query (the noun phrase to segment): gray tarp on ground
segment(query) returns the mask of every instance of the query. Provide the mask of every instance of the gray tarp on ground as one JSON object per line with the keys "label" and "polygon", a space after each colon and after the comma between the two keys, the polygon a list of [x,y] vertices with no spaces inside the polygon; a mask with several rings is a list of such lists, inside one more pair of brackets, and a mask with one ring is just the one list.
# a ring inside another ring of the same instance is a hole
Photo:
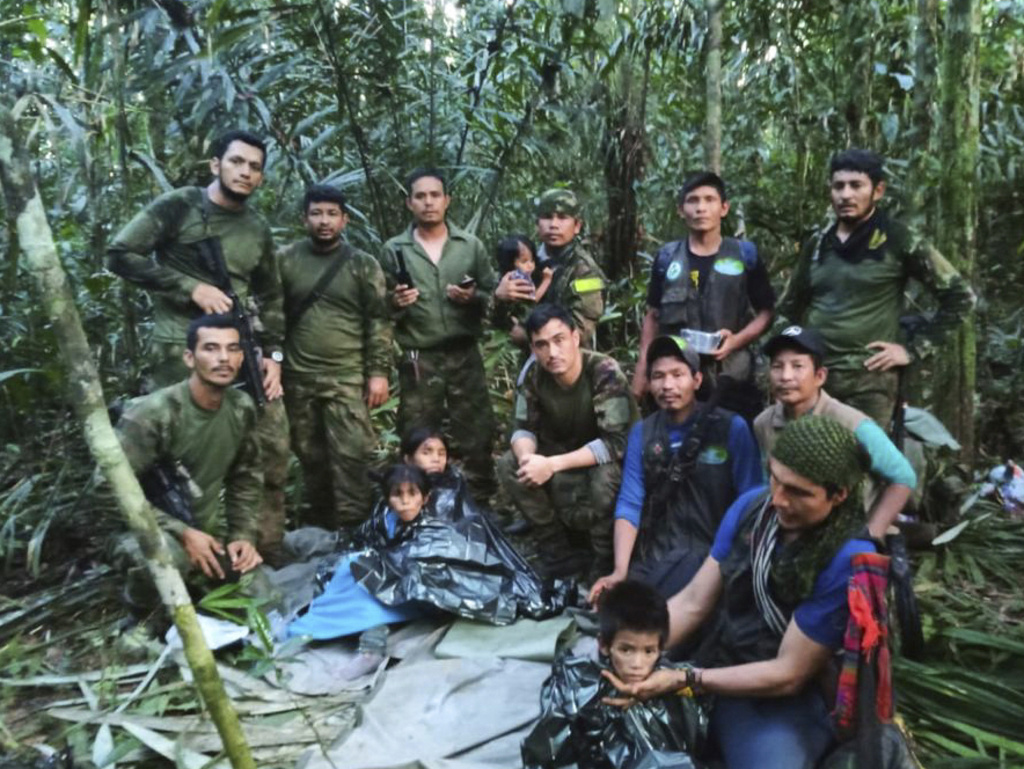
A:
{"label": "gray tarp on ground", "polygon": [[384,684],[361,710],[359,726],[344,740],[329,750],[326,757],[312,750],[298,765],[302,769],[398,769],[406,767],[421,769],[503,769],[519,766],[519,742],[539,712],[538,692],[550,671],[549,664],[497,658],[478,658],[424,661],[417,664],[401,665],[387,672]]}

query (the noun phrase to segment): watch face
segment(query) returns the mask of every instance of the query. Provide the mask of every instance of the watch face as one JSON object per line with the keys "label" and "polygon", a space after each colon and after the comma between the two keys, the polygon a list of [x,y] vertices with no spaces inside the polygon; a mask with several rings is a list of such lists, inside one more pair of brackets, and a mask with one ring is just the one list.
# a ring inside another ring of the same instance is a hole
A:
{"label": "watch face", "polygon": [[271,354],[271,358],[274,362],[281,363],[284,357],[282,352],[276,351]]}

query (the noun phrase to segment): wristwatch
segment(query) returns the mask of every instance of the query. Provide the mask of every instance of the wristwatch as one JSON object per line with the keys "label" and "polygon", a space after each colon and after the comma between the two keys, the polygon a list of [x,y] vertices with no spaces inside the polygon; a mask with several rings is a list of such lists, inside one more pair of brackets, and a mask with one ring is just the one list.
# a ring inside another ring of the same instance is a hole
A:
{"label": "wristwatch", "polygon": [[270,359],[276,363],[280,364],[284,361],[284,356],[282,352],[275,350],[270,355]]}

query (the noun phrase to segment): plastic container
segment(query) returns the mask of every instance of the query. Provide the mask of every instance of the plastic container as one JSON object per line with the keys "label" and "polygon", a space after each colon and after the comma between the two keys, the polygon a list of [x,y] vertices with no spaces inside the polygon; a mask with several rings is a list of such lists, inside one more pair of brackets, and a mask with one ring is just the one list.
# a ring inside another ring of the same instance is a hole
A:
{"label": "plastic container", "polygon": [[714,332],[705,332],[688,329],[682,329],[680,334],[693,349],[700,354],[708,354],[712,353],[718,349],[722,340],[721,334]]}

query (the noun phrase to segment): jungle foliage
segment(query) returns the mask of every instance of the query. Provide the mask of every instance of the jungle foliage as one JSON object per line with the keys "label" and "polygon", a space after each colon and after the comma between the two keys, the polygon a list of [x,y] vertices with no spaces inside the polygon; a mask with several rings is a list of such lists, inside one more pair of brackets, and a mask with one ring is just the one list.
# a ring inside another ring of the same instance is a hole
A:
{"label": "jungle foliage", "polygon": [[[571,185],[586,201],[587,233],[614,283],[599,345],[627,364],[633,359],[650,257],[660,244],[681,234],[673,197],[682,177],[719,157],[734,203],[728,226],[758,242],[780,290],[802,242],[827,220],[827,158],[838,147],[869,145],[889,157],[890,204],[923,229],[970,278],[980,299],[973,327],[915,375],[916,400],[936,403],[980,467],[1024,454],[1024,352],[1019,287],[1024,284],[1024,0],[873,0],[861,3],[785,0],[721,4],[721,41],[701,0],[311,0],[295,3],[260,0],[61,0],[49,3],[3,0],[0,18],[0,99],[19,116],[49,219],[110,399],[138,392],[150,316],[146,296],[103,271],[104,248],[116,229],[153,196],[171,187],[206,182],[209,141],[228,127],[247,127],[270,138],[268,177],[254,204],[268,217],[281,243],[300,235],[298,203],[305,184],[336,183],[352,201],[351,241],[370,251],[407,224],[401,180],[414,165],[438,165],[451,176],[452,220],[471,228],[491,247],[506,232],[532,231],[532,196],[553,185]],[[72,418],[54,333],[33,295],[7,209],[7,226],[0,238],[0,552],[10,599],[66,578],[69,560],[86,569],[104,529],[116,526],[109,491],[97,487],[81,435]],[[1021,526],[993,514],[922,560],[923,601],[929,617],[930,659],[901,665],[908,715],[933,766],[993,766],[1024,762],[1017,725],[1024,703],[1005,692],[1010,676],[1019,684],[1024,596],[1012,571],[1021,554]],[[496,409],[507,417],[516,356],[499,329],[485,343]],[[15,623],[0,639],[0,665],[46,665],[28,626]],[[379,415],[386,443],[393,441],[388,407]]]}

